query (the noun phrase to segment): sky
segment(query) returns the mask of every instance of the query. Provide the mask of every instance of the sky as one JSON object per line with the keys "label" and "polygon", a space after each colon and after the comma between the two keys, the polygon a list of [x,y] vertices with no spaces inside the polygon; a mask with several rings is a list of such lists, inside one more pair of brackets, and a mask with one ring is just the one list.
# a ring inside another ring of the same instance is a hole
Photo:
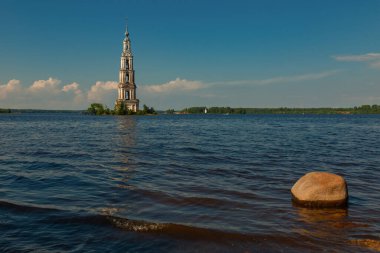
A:
{"label": "sky", "polygon": [[0,0],[0,108],[67,109],[85,109],[93,102],[103,103],[112,109],[117,95],[118,74],[126,21],[130,35],[136,76],[137,94],[141,105],[146,104],[160,110],[177,109],[194,106],[267,107],[348,107],[366,104],[380,104],[380,0],[286,0],[229,0],[98,0]]}

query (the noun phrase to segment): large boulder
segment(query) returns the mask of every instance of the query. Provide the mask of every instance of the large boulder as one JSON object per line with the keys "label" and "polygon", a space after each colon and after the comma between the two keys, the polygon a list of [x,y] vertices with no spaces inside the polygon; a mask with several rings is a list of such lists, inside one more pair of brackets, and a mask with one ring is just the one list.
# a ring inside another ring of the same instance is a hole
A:
{"label": "large boulder", "polygon": [[301,177],[294,185],[291,190],[293,201],[296,204],[307,207],[315,207],[319,208],[330,207],[347,207],[348,193],[347,186],[346,182],[343,177],[339,176],[335,174],[324,172],[310,172]]}

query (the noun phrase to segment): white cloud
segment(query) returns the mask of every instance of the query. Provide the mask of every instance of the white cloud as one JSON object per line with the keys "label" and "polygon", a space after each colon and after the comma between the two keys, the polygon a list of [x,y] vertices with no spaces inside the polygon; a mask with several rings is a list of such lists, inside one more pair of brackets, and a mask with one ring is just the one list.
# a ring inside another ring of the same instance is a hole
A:
{"label": "white cloud", "polygon": [[90,89],[88,92],[87,97],[89,101],[97,101],[99,102],[103,100],[104,98],[105,97],[110,95],[111,94],[115,93],[115,89],[116,91],[118,87],[118,83],[114,81],[108,81],[104,82],[100,81],[97,81]]}
{"label": "white cloud", "polygon": [[[93,102],[97,102],[109,105],[112,105],[115,100],[117,94],[118,82],[112,81],[98,81],[88,89],[84,90],[80,88],[80,83],[74,82],[62,85],[60,80],[51,77],[46,80],[39,80],[32,82],[31,86],[22,87],[19,80],[11,80],[5,84],[0,84],[0,101],[3,106],[14,108],[34,108],[57,109],[83,109]],[[230,88],[238,86],[244,86],[248,88],[254,86],[261,86],[284,83],[303,82],[310,80],[318,80],[332,76],[339,72],[339,70],[332,70],[323,72],[289,76],[280,76],[263,79],[243,80],[212,82],[189,80],[179,78],[162,84],[139,86],[141,90],[137,96],[144,101],[155,101],[154,106],[167,104],[173,108],[172,104],[187,105],[193,103],[201,103],[213,101],[216,105],[219,100],[231,97],[235,93],[229,93],[228,97],[225,92],[221,92],[221,89]],[[170,100],[167,99],[169,94]]]}
{"label": "white cloud", "polygon": [[[299,75],[270,77],[263,79],[242,80],[224,81],[209,82],[201,81],[187,80],[178,78],[172,81],[162,84],[140,86],[143,92],[139,92],[139,97],[145,101],[154,101],[154,106],[161,109],[168,108],[182,108],[197,105],[212,105],[217,106],[235,105],[242,106],[244,99],[252,100],[252,97],[256,96],[255,101],[262,101],[263,104],[267,102],[253,92],[250,88],[260,86],[278,85],[288,83],[306,83],[309,81],[318,80],[335,75],[341,70],[332,70],[327,71],[314,73],[308,73]],[[231,90],[239,86],[244,89]],[[246,106],[253,106],[248,103],[251,103],[245,101]]]}
{"label": "white cloud", "polygon": [[84,97],[82,92],[79,88],[79,84],[75,82],[70,84],[65,85],[62,87],[60,86],[61,80],[50,77],[46,80],[40,80],[34,81],[31,85],[26,87],[21,85],[19,80],[11,80],[6,84],[0,86],[0,100],[2,104],[12,108],[34,108],[57,109],[77,109],[87,105],[87,101]]}
{"label": "white cloud", "polygon": [[75,82],[64,86],[63,85],[62,91],[67,92],[72,90],[73,91],[78,91],[79,89],[79,84]]}
{"label": "white cloud", "polygon": [[0,85],[0,99],[6,99],[9,94],[20,90],[21,89],[20,82],[19,80],[13,79],[11,80],[9,80],[7,84]]}
{"label": "white cloud", "polygon": [[98,81],[87,90],[85,91],[80,88],[80,84],[76,82],[68,83],[70,84],[61,85],[62,81],[52,77],[45,80],[36,80],[29,86],[22,86],[19,80],[10,80],[4,84],[0,84],[0,101],[2,106],[13,108],[29,108],[60,109],[85,109],[90,102],[110,103],[115,100],[118,83],[113,81]]}
{"label": "white cloud", "polygon": [[209,83],[211,85],[216,85],[220,84],[225,85],[253,85],[260,86],[280,83],[284,83],[297,82],[306,81],[317,80],[329,77],[334,75],[339,72],[341,71],[339,70],[331,70],[333,71],[328,71],[317,73],[311,73],[299,75],[287,76],[281,76],[268,78],[264,79],[242,80],[229,81],[225,81]]}
{"label": "white cloud", "polygon": [[192,81],[184,79],[176,78],[176,79],[163,84],[150,85],[142,86],[143,89],[148,92],[157,93],[162,93],[171,92],[175,91],[182,90],[188,91],[201,89],[205,87],[204,83],[200,81]]}
{"label": "white cloud", "polygon": [[75,82],[73,82],[73,83],[65,85],[64,87],[63,85],[62,91],[65,92],[70,92],[70,91],[74,92],[74,94],[78,96],[81,95],[82,95],[82,91],[79,88],[79,84]]}
{"label": "white cloud", "polygon": [[334,59],[338,61],[357,62],[364,62],[376,60],[380,60],[380,53],[366,53],[368,54],[354,55],[347,55],[333,56]]}
{"label": "white cloud", "polygon": [[377,69],[380,69],[380,53],[366,53],[368,54],[354,55],[349,55],[333,56],[334,59],[338,61],[351,62],[363,62],[368,63],[369,67]]}
{"label": "white cloud", "polygon": [[63,85],[62,91],[67,93],[69,92],[73,92],[75,95],[74,101],[78,104],[81,104],[79,103],[84,102],[84,97],[82,92],[79,88],[79,84],[75,82],[72,83],[64,86]]}
{"label": "white cloud", "polygon": [[29,88],[29,91],[34,92],[41,91],[43,91],[41,90],[55,93],[59,93],[60,90],[58,86],[61,82],[60,80],[50,77],[46,80],[38,80],[33,83]]}

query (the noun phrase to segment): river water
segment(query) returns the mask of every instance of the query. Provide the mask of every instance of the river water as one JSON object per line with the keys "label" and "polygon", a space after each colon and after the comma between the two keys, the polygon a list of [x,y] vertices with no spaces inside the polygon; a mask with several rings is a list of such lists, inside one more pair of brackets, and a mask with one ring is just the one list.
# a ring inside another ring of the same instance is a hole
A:
{"label": "river water", "polygon": [[[135,116],[90,116],[68,113],[0,114],[0,252],[322,252],[370,252],[380,248],[380,116],[360,115],[185,115]],[[290,189],[300,176],[311,171],[325,171],[340,174],[348,181],[349,197],[349,208],[317,210],[300,208],[292,205]]]}

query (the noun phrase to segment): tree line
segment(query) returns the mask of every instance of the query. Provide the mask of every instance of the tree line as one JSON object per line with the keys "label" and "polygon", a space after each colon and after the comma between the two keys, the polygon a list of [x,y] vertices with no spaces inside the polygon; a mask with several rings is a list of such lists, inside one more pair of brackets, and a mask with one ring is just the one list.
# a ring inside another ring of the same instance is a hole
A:
{"label": "tree line", "polygon": [[100,103],[92,103],[88,108],[86,112],[86,114],[97,115],[152,115],[157,114],[157,113],[153,107],[148,107],[147,105],[143,104],[143,109],[136,112],[126,109],[124,103],[117,104],[113,110],[112,110],[105,105],[104,105]]}
{"label": "tree line", "polygon": [[0,113],[11,113],[11,109],[4,109],[0,108]]}
{"label": "tree line", "polygon": [[[194,107],[186,108],[180,111],[181,113],[196,114],[201,114],[205,113],[205,109],[207,109],[207,113],[216,114],[380,114],[380,105],[364,105],[356,107],[348,108],[332,108],[328,107],[324,108],[290,108],[286,107],[274,108],[247,108],[215,107]],[[172,111],[169,112],[173,113]]]}

